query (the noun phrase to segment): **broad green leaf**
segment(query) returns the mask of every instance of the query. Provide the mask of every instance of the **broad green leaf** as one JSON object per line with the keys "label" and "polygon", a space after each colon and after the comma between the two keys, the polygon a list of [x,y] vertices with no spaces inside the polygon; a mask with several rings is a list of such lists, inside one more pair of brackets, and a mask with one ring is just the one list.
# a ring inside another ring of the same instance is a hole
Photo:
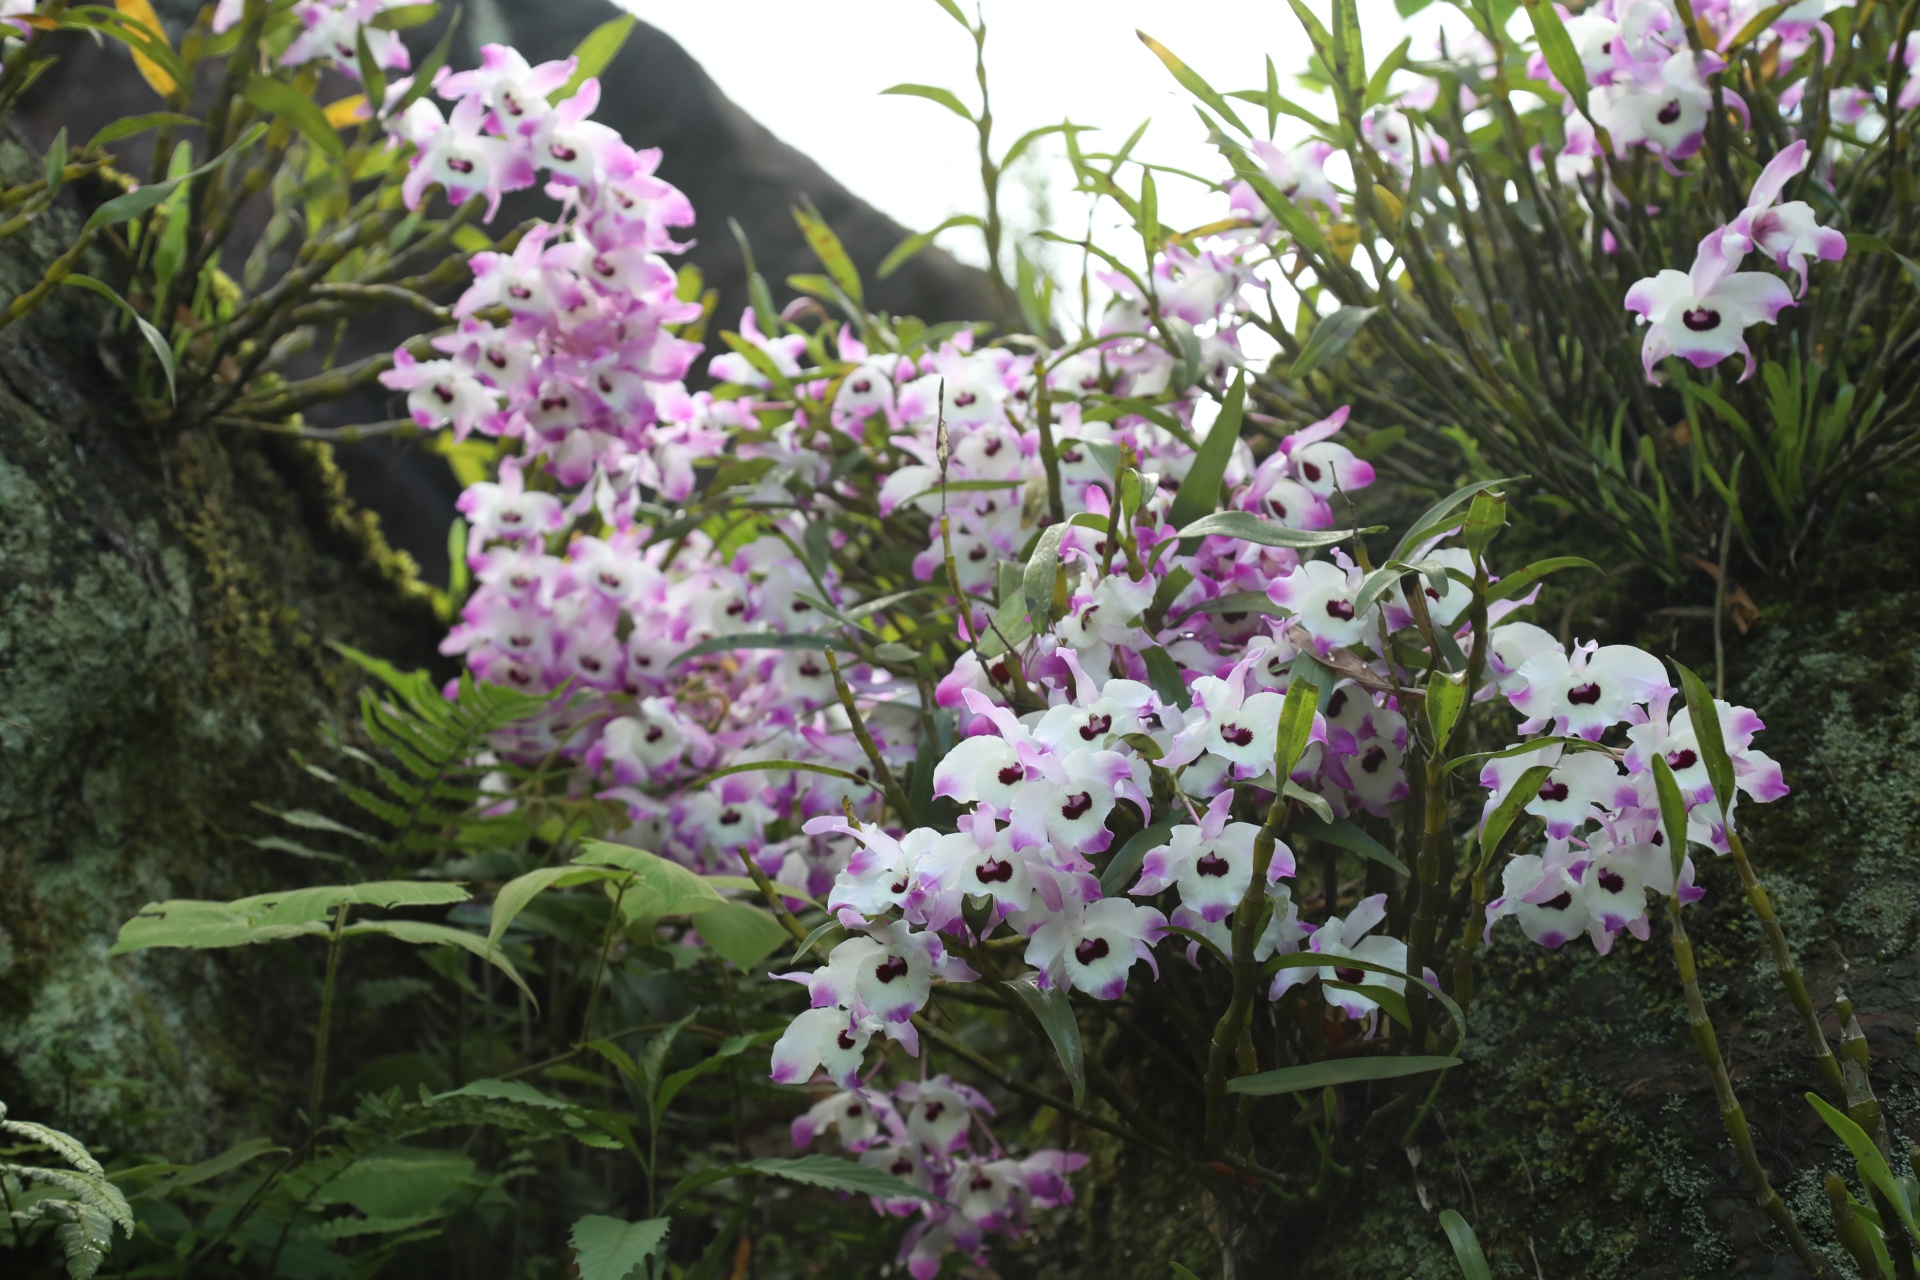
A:
{"label": "broad green leaf", "polygon": [[1398,1078],[1457,1066],[1461,1060],[1450,1056],[1414,1056],[1394,1057],[1377,1056],[1335,1060],[1273,1070],[1230,1080],[1226,1085],[1230,1092],[1255,1096],[1299,1092],[1350,1083]]}
{"label": "broad green leaf", "polygon": [[1291,381],[1302,378],[1327,360],[1340,354],[1379,308],[1373,307],[1342,307],[1316,323],[1298,357],[1291,363],[1284,376]]}
{"label": "broad green leaf", "polygon": [[1702,680],[1689,668],[1675,660],[1673,664],[1678,672],[1700,755],[1712,786],[1720,814],[1724,818],[1734,799],[1735,778],[1733,765],[1726,747],[1715,699]]}
{"label": "broad green leaf", "polygon": [[1444,758],[1445,749],[1468,697],[1464,677],[1436,670],[1426,684],[1425,713],[1434,742],[1434,752]]}
{"label": "broad green leaf", "polygon": [[615,866],[634,873],[635,881],[624,891],[623,907],[630,919],[645,919],[668,915],[700,914],[725,901],[713,886],[689,869],[649,852],[597,840],[583,842],[583,851],[574,861],[581,864]]}
{"label": "broad green leaf", "polygon": [[1311,813],[1324,822],[1331,823],[1334,815],[1330,802],[1320,794],[1289,779],[1281,786],[1282,795],[1307,807]]}
{"label": "broad green leaf", "polygon": [[180,1189],[204,1182],[240,1167],[264,1155],[286,1153],[288,1149],[275,1145],[269,1138],[253,1137],[239,1142],[219,1155],[195,1165],[180,1169],[169,1176],[144,1188],[129,1199],[136,1200],[164,1200]]}
{"label": "broad green leaf", "polygon": [[1501,528],[1508,522],[1508,503],[1503,493],[1483,492],[1475,495],[1470,505],[1467,519],[1462,530],[1462,540],[1477,560],[1483,559],[1488,547]]}
{"label": "broad green leaf", "polygon": [[1176,1280],[1199,1280],[1198,1276],[1191,1270],[1178,1262],[1169,1263]]}
{"label": "broad green leaf", "polygon": [[1289,528],[1264,519],[1254,513],[1238,511],[1218,511],[1178,530],[1176,536],[1181,539],[1204,536],[1220,536],[1240,539],[1262,545],[1304,550],[1333,546],[1350,540],[1358,533],[1374,532],[1374,529],[1309,531]]}
{"label": "broad green leaf", "polygon": [[1191,691],[1182,678],[1179,665],[1163,647],[1154,644],[1141,652],[1152,686],[1163,703],[1179,705],[1183,710],[1191,704]]}
{"label": "broad green leaf", "polygon": [[476,1161],[456,1151],[394,1144],[364,1155],[316,1192],[313,1199],[322,1204],[346,1203],[371,1218],[399,1218],[431,1213],[475,1174]]}
{"label": "broad green leaf", "polygon": [[143,317],[109,285],[93,277],[78,273],[69,273],[62,283],[87,289],[108,299],[131,319],[153,353],[163,372],[168,389],[169,403],[177,402],[175,357],[171,346],[157,328]]}
{"label": "broad green leaf", "polygon": [[509,958],[503,952],[472,932],[448,925],[403,919],[389,919],[351,924],[341,931],[343,936],[383,935],[412,945],[435,946],[454,946],[498,968],[537,1009],[539,1002]]}
{"label": "broad green leaf", "polygon": [[1181,528],[1214,512],[1219,505],[1223,480],[1241,431],[1247,392],[1245,371],[1238,372],[1224,399],[1220,413],[1194,456],[1191,466],[1175,494],[1167,517],[1176,528]]}
{"label": "broad green leaf", "polygon": [[167,199],[177,187],[216,168],[233,155],[252,146],[267,130],[265,123],[256,123],[226,151],[199,167],[179,177],[141,187],[104,202],[93,211],[83,228],[83,233],[126,222],[156,207]]}
{"label": "broad green leaf", "polygon": [[972,123],[974,119],[967,107],[949,90],[938,87],[903,82],[880,91],[882,95],[915,96],[934,102],[945,107],[964,120]]}
{"label": "broad green leaf", "polygon": [[269,77],[256,75],[249,79],[242,92],[245,99],[264,112],[282,119],[302,133],[317,147],[335,160],[343,160],[345,149],[338,132],[327,119],[324,110],[312,97],[297,90],[290,83]]}
{"label": "broad green leaf", "polygon": [[1403,560],[1421,543],[1462,522],[1453,515],[1460,505],[1479,493],[1505,484],[1514,483],[1528,478],[1524,474],[1474,482],[1458,489],[1428,509],[1404,534],[1388,559]]}
{"label": "broad green leaf", "polygon": [[1554,77],[1566,90],[1582,115],[1587,114],[1589,87],[1582,60],[1552,0],[1521,0],[1531,22],[1541,51]]}
{"label": "broad green leaf", "polygon": [[836,286],[858,307],[864,307],[864,293],[858,272],[840,240],[809,200],[791,212],[810,248]]}
{"label": "broad green leaf", "polygon": [[766,909],[744,901],[724,900],[701,910],[696,925],[699,935],[716,953],[743,970],[749,970],[791,940],[786,928]]}
{"label": "broad green leaf", "polygon": [[753,1034],[733,1036],[724,1041],[707,1056],[694,1066],[668,1075],[662,1079],[652,1101],[653,1112],[656,1117],[664,1115],[677,1095],[697,1079],[721,1067],[747,1049],[774,1039],[781,1033],[777,1029]]}
{"label": "broad green leaf", "polygon": [[557,103],[572,97],[588,79],[601,75],[619,53],[637,21],[631,14],[622,14],[597,26],[574,48],[573,56],[578,62],[568,81],[548,96],[550,102]]}
{"label": "broad green leaf", "polygon": [[833,645],[833,637],[811,633],[754,632],[717,636],[687,648],[674,657],[669,666],[713,653],[741,650],[825,650]]}
{"label": "broad green leaf", "polygon": [[[1902,1189],[1874,1142],[1852,1119],[1813,1093],[1807,1093],[1805,1097],[1836,1135],[1843,1141],[1855,1158],[1857,1168],[1863,1182],[1870,1182],[1893,1208],[1911,1239],[1920,1240],[1920,1225],[1916,1225],[1912,1210]],[[1897,1240],[1890,1230],[1886,1232],[1890,1241]],[[1904,1241],[1897,1241],[1895,1247],[1907,1247]]]}
{"label": "broad green leaf", "polygon": [[1048,1037],[1069,1080],[1074,1103],[1077,1107],[1084,1102],[1086,1087],[1084,1049],[1080,1031],[1066,990],[1058,986],[1043,990],[1038,987],[1036,975],[1029,973],[1013,979],[1006,984],[1034,1016]]}
{"label": "broad green leaf", "polygon": [[397,31],[412,29],[424,25],[437,16],[439,5],[430,3],[403,5],[385,9],[378,13],[366,24],[378,30]]}
{"label": "broad green leaf", "polygon": [[1491,1272],[1472,1228],[1456,1210],[1448,1209],[1439,1213],[1439,1219],[1461,1271],[1464,1280],[1491,1280]]}
{"label": "broad green leaf", "polygon": [[491,909],[489,930],[486,941],[489,946],[495,945],[527,905],[542,892],[557,886],[567,886],[604,879],[622,874],[611,869],[570,866],[537,868],[510,881],[499,890]]}
{"label": "broad green leaf", "polygon": [[1136,34],[1143,44],[1154,53],[1183,87],[1244,135],[1252,135],[1224,98],[1186,64],[1166,47],[1143,31],[1136,30]]}
{"label": "broad green leaf", "polygon": [[1137,832],[1124,843],[1100,873],[1100,882],[1103,896],[1112,897],[1124,893],[1143,865],[1145,854],[1154,848],[1166,844],[1176,823],[1175,819],[1168,818]]}
{"label": "broad green leaf", "polygon": [[670,1223],[667,1218],[654,1218],[632,1223],[605,1215],[587,1215],[574,1223],[569,1238],[574,1250],[574,1264],[580,1280],[625,1280],[657,1251],[668,1234]]}
{"label": "broad green leaf", "polygon": [[1339,818],[1328,824],[1311,815],[1296,815],[1290,829],[1297,836],[1334,845],[1379,862],[1402,875],[1410,874],[1406,865],[1384,845],[1349,818]]}

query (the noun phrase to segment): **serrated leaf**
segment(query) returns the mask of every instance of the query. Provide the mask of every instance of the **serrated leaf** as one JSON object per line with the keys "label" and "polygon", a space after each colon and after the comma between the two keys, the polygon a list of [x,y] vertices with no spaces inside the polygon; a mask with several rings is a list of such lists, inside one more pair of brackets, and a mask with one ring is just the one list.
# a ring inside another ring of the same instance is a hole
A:
{"label": "serrated leaf", "polygon": [[580,1280],[625,1280],[657,1251],[668,1234],[670,1222],[667,1218],[654,1218],[632,1223],[605,1215],[588,1215],[576,1221],[568,1238],[575,1252],[574,1263]]}
{"label": "serrated leaf", "polygon": [[623,14],[598,25],[575,48],[572,55],[577,61],[576,68],[566,83],[549,95],[549,100],[556,104],[572,97],[588,79],[599,76],[621,51],[637,20],[631,14]]}
{"label": "serrated leaf", "polygon": [[689,869],[649,852],[597,840],[583,842],[583,852],[573,860],[581,865],[608,865],[632,872],[636,879],[625,891],[622,905],[631,920],[669,915],[700,914],[725,901],[713,886]]}
{"label": "serrated leaf", "polygon": [[1290,1067],[1235,1078],[1227,1082],[1228,1092],[1256,1096],[1306,1091],[1358,1082],[1400,1078],[1461,1065],[1456,1057],[1425,1056],[1383,1057],[1385,1056],[1333,1060]]}
{"label": "serrated leaf", "polygon": [[1189,470],[1175,494],[1167,517],[1176,528],[1181,528],[1215,511],[1219,505],[1223,480],[1241,431],[1247,390],[1245,370],[1238,372],[1224,399],[1220,413],[1195,455]]}
{"label": "serrated leaf", "polygon": [[1342,307],[1316,323],[1300,353],[1288,368],[1285,377],[1289,380],[1301,379],[1327,360],[1340,354],[1379,308],[1374,307]]}
{"label": "serrated leaf", "polygon": [[1084,1102],[1086,1086],[1084,1049],[1080,1031],[1066,990],[1058,986],[1043,990],[1038,987],[1035,974],[1024,974],[1005,984],[1033,1015],[1047,1036],[1070,1083],[1073,1102],[1077,1107]]}

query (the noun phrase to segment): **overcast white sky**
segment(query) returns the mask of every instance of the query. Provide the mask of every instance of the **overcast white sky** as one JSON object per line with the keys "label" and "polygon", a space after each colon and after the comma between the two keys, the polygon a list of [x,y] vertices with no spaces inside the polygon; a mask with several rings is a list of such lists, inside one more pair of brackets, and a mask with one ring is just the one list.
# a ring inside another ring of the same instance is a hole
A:
{"label": "overcast white sky", "polygon": [[[931,0],[618,0],[681,42],[738,104],[788,142],[809,154],[853,191],[914,231],[931,227],[955,212],[976,212],[981,200],[971,127],[931,101],[879,95],[889,84],[915,82],[951,88],[975,105],[971,39]],[[1273,0],[984,0],[997,150],[1030,128],[1070,118],[1103,131],[1082,144],[1094,150],[1115,148],[1143,119],[1154,120],[1136,156],[1210,175],[1225,173],[1224,161],[1207,144],[1190,99],[1134,34],[1137,27],[1164,43],[1222,91],[1264,85],[1264,56],[1272,54],[1288,96],[1301,97],[1289,74],[1306,64],[1308,44],[1286,4]],[[1465,28],[1464,19],[1439,3],[1405,23],[1390,0],[1358,0],[1369,61],[1376,62],[1411,31],[1415,57],[1429,52],[1444,12],[1450,31]],[[1224,216],[1223,200],[1173,179],[1159,183],[1162,221],[1188,227]],[[1064,159],[1056,149],[1045,156],[1038,175],[1048,184],[1056,228],[1084,225],[1085,211],[1069,193]],[[980,260],[977,232],[949,232],[940,243],[963,257]],[[1265,123],[1260,108],[1236,103],[1250,127]],[[1013,193],[1016,219],[1028,201]],[[1325,17],[1328,0],[1308,0]],[[1281,137],[1295,136],[1282,116]]]}

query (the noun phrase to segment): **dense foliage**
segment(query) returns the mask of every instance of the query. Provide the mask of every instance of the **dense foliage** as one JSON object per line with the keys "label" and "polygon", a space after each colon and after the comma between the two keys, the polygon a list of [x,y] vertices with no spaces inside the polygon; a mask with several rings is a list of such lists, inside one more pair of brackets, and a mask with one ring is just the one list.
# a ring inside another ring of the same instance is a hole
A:
{"label": "dense foliage", "polygon": [[[941,0],[981,55],[979,108],[936,86],[900,85],[975,124],[989,204],[975,226],[1034,335],[872,313],[847,253],[811,208],[794,213],[821,266],[780,309],[765,281],[693,391],[713,302],[671,258],[696,214],[647,152],[591,119],[628,19],[608,23],[571,59],[537,66],[495,44],[476,69],[449,70],[445,38],[415,66],[403,38],[433,7],[221,0],[174,45],[141,0],[110,9],[16,3],[0,105],[43,70],[46,33],[76,27],[120,38],[168,107],[49,153],[43,179],[0,195],[22,228],[87,182],[82,231],[0,318],[12,324],[65,283],[104,294],[128,323],[129,377],[149,417],[322,437],[298,412],[378,380],[408,415],[364,430],[434,432],[465,480],[443,650],[464,668],[447,683],[342,648],[370,682],[335,759],[306,763],[338,796],[256,843],[340,874],[234,902],[158,901],[123,926],[116,949],[303,947],[315,966],[309,1086],[286,1125],[194,1166],[157,1159],[104,1169],[70,1136],[0,1117],[0,1128],[66,1163],[1,1166],[15,1247],[96,1274],[374,1276],[457,1252],[491,1275],[778,1275],[888,1255],[921,1280],[988,1260],[1073,1196],[1086,1157],[1060,1135],[1096,1132],[1194,1181],[1220,1216],[1286,1216],[1334,1203],[1369,1151],[1415,1146],[1471,1032],[1480,949],[1502,927],[1550,948],[1648,943],[1663,914],[1691,1029],[1752,1192],[1809,1275],[1838,1244],[1866,1274],[1912,1275],[1920,1185],[1903,1176],[1858,1053],[1836,1057],[1740,831],[1741,808],[1789,794],[1755,717],[1675,660],[1557,633],[1535,612],[1547,586],[1621,558],[1672,581],[1709,572],[1717,637],[1733,552],[1777,570],[1914,441],[1913,10],[1609,0],[1582,11],[1471,4],[1472,46],[1368,63],[1350,0],[1325,24],[1297,3],[1328,119],[1265,87],[1222,95],[1151,37],[1222,151],[1217,220],[1182,232],[1160,222],[1156,171],[1062,123],[994,147],[982,24]],[[1775,1192],[1722,1058],[1685,922],[1700,856],[1734,863],[1826,1092],[1808,1102],[1858,1158],[1859,1186],[1831,1179],[1832,1221],[1807,1222]],[[999,176],[1036,148],[1058,144],[1082,189],[1121,210],[1140,234],[1137,254],[1084,239],[1078,315],[1000,223]],[[403,304],[439,327],[386,356],[293,374],[361,311]],[[1523,493],[1573,513],[1583,554],[1510,554],[1509,507]],[[778,1184],[867,1197],[881,1229],[831,1230]],[[540,191],[550,213],[494,239],[501,199]],[[1468,1224],[1439,1218],[1467,1275],[1488,1274]],[[151,135],[147,181],[118,172],[111,147]],[[1289,149],[1271,141],[1283,114],[1317,135]]]}

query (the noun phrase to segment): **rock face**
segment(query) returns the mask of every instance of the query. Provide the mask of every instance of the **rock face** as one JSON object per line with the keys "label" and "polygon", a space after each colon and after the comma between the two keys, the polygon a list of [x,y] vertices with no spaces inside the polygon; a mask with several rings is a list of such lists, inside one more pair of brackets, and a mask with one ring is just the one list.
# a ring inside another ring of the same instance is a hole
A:
{"label": "rock face", "polygon": [[[323,447],[145,422],[120,394],[116,360],[133,352],[103,330],[108,310],[92,295],[68,288],[0,335],[0,879],[0,1092],[17,1114],[107,1123],[106,1144],[191,1153],[260,1121],[299,1012],[282,1022],[260,957],[105,959],[118,923],[156,897],[236,896],[314,872],[247,843],[277,824],[251,807],[256,800],[297,808],[315,793],[289,752],[312,751],[354,687],[324,643],[338,639],[419,665],[431,659],[437,623],[367,516],[354,510]],[[29,285],[77,220],[8,240],[0,251],[0,294],[11,297]],[[29,162],[11,141],[0,147],[0,167],[12,182]],[[108,1122],[148,1111],[137,1133]]]}

